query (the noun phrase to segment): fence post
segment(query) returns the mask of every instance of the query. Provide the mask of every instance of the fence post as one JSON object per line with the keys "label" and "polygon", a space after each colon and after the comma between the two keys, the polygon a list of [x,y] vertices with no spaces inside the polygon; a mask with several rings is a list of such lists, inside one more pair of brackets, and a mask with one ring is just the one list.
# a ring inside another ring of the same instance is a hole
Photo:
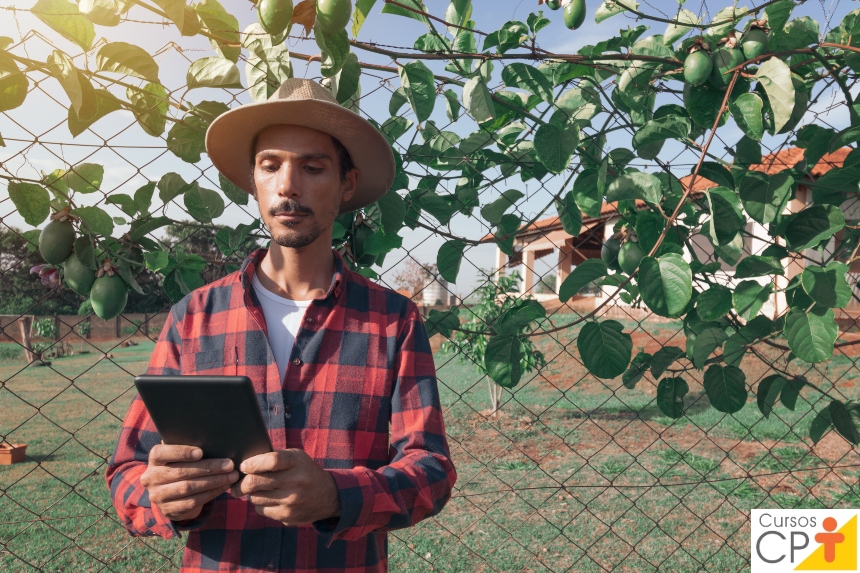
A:
{"label": "fence post", "polygon": [[148,313],[144,313],[143,326],[142,330],[144,335],[148,337],[149,335],[149,322],[152,316]]}
{"label": "fence post", "polygon": [[116,338],[120,338],[121,336],[121,315],[120,315],[115,318],[115,334]]}
{"label": "fence post", "polygon": [[53,320],[55,328],[55,341],[57,341],[61,340],[61,334],[60,332],[61,322],[58,315],[54,314],[56,315],[53,315]]}
{"label": "fence post", "polygon": [[32,317],[26,316],[18,320],[21,337],[21,342],[24,347],[27,360],[31,363],[35,360],[35,356],[32,350],[30,335],[30,331],[32,324]]}

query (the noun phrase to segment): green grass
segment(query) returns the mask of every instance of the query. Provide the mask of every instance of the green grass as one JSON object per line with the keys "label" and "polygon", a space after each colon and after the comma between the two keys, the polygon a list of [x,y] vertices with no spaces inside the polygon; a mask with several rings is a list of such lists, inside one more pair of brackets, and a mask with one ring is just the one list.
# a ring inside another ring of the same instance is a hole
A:
{"label": "green grass", "polygon": [[[714,411],[701,391],[700,373],[690,373],[685,415],[676,421],[663,415],[656,406],[651,378],[645,377],[633,391],[614,381],[588,377],[577,361],[578,354],[566,334],[559,342],[542,344],[551,366],[538,376],[528,373],[517,387],[504,393],[501,414],[490,418],[486,382],[472,366],[450,354],[436,354],[441,399],[458,478],[453,498],[438,517],[390,534],[390,571],[437,571],[744,571],[748,569],[747,511],[754,507],[856,507],[860,496],[856,469],[826,471],[803,440],[816,405],[816,393],[804,390],[794,412],[778,403],[769,419],[764,419],[752,402],[734,416]],[[153,344],[120,349],[101,342],[85,354],[54,360],[50,367],[27,367],[21,358],[0,361],[0,435],[29,445],[26,463],[0,467],[0,571],[100,571],[137,571],[176,570],[182,540],[131,539],[116,520],[102,475],[132,394],[132,376],[145,370]],[[822,367],[826,374],[810,373],[810,381],[824,385],[827,378],[844,381],[855,363],[842,357]],[[677,325],[660,323],[651,334],[669,336]],[[760,364],[743,362],[748,378],[760,377]],[[847,393],[854,387],[838,382]]]}

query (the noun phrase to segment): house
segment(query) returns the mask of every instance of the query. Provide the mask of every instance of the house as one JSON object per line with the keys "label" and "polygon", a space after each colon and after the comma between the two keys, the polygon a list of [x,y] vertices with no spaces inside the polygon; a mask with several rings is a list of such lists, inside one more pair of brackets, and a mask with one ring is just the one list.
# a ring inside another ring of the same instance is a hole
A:
{"label": "house", "polygon": [[[521,276],[520,296],[529,296],[541,301],[557,300],[559,287],[575,266],[587,259],[600,257],[601,246],[619,219],[615,204],[603,204],[600,217],[583,217],[581,234],[574,237],[565,232],[557,215],[539,220],[523,228],[517,233],[514,244],[514,256],[509,257],[496,247],[495,268],[498,274],[516,268]],[[811,200],[811,190],[808,184],[818,179],[833,168],[841,168],[851,148],[844,148],[825,155],[810,171],[811,178],[799,187],[795,197],[786,208],[787,213],[801,211]],[[803,159],[805,149],[789,148],[763,157],[762,163],[751,168],[772,175],[791,167]],[[821,254],[816,251],[808,250],[800,257],[782,260],[786,271],[785,276],[752,278],[763,283],[773,280],[777,290],[786,286],[793,277],[802,272],[806,260],[821,261]],[[555,294],[543,294],[535,292],[535,261],[552,255],[556,278]],[[749,235],[744,242],[744,254],[758,254],[766,247],[768,237],[765,228],[750,219],[747,228]],[[849,282],[855,290],[855,297],[843,313],[860,316],[860,292],[857,288],[857,277],[860,273],[860,262],[855,262],[850,269]],[[715,260],[712,244],[703,235],[697,235],[691,243],[699,261]],[[578,308],[596,307],[615,291],[614,286],[597,289],[589,302],[578,296]],[[774,293],[762,312],[773,317],[787,308],[784,293]],[[841,206],[847,219],[860,219],[860,199],[851,199]],[[717,274],[717,281],[728,283],[732,279],[734,267],[723,262],[721,270]],[[698,178],[692,192],[699,193],[717,185],[706,179]],[[842,233],[838,233],[831,241],[826,251],[831,253],[842,239]],[[690,175],[680,180],[684,184],[689,183]],[[637,208],[645,208],[644,202],[637,201]],[[494,235],[488,235],[482,240],[491,241]],[[691,261],[689,251],[684,257]],[[615,304],[624,305],[617,298]]]}

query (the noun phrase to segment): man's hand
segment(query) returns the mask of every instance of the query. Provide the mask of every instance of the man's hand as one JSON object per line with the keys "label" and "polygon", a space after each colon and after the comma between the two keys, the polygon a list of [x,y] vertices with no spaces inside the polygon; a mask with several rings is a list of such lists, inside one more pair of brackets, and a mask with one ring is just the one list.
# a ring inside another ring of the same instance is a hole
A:
{"label": "man's hand", "polygon": [[238,472],[234,470],[232,461],[228,459],[201,459],[202,451],[197,447],[159,444],[153,447],[150,451],[147,470],[142,474],[140,482],[147,489],[150,501],[157,506],[165,516],[173,521],[182,521],[198,517],[204,505],[226,491],[238,478]]}
{"label": "man's hand", "polygon": [[330,474],[321,468],[302,450],[290,449],[258,455],[243,461],[239,469],[247,475],[232,487],[232,494],[238,498],[246,494],[258,513],[288,526],[305,525],[324,519],[340,515],[340,500],[336,484]]}

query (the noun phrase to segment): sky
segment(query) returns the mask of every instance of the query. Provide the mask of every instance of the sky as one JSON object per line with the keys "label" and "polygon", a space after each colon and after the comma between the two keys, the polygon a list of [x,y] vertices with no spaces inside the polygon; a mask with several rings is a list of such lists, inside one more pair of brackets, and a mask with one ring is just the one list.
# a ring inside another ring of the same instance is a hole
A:
{"label": "sky", "polygon": [[[200,162],[190,166],[164,149],[164,141],[145,135],[129,112],[115,112],[95,124],[92,130],[73,139],[65,125],[67,99],[55,79],[45,78],[31,93],[22,107],[0,115],[0,133],[7,143],[0,151],[0,173],[37,178],[39,173],[84,161],[105,164],[106,173],[102,191],[131,194],[148,180],[157,180],[168,171],[178,172],[188,181],[202,176],[201,185],[217,189],[218,176],[205,154]],[[186,103],[215,98],[233,105],[250,101],[247,95],[204,89],[181,91],[189,62],[216,54],[204,37],[180,37],[175,27],[162,25],[159,18],[136,6],[128,14],[137,23],[127,22],[116,28],[96,26],[97,38],[137,44],[156,56],[161,82]],[[34,29],[41,31],[44,37],[30,35],[23,45],[12,48],[13,53],[44,61],[55,47],[74,55],[76,64],[94,69],[96,48],[85,56],[77,47],[45,27],[27,11],[0,11],[0,36],[10,36],[16,43]],[[574,53],[584,46],[615,35],[619,29],[640,24],[628,15],[615,16],[597,25],[592,19],[597,2],[589,0],[586,24],[576,32],[563,26],[561,11],[543,10],[552,23],[539,34],[539,46],[554,53]],[[380,13],[383,0],[378,0],[357,39],[405,52],[426,29],[422,23],[404,17]],[[530,12],[538,11],[537,0],[474,0],[473,18],[479,31],[491,32],[510,20],[525,21]],[[384,283],[408,255],[423,263],[433,263],[445,238],[424,230],[402,229],[403,247],[387,256],[382,275]],[[389,92],[400,85],[398,76],[366,70],[362,77],[361,113],[382,123],[388,116]],[[510,187],[527,194],[520,211],[529,219],[551,202],[550,197],[563,186],[563,178],[549,176],[542,185],[524,184],[514,176],[481,196],[482,206]],[[495,247],[490,244],[467,248],[457,283],[450,289],[465,299],[482,280],[478,268],[488,269],[494,265]],[[807,15],[819,22],[822,32],[838,24],[855,3],[829,1],[807,2],[795,10],[794,16]],[[490,230],[477,218],[457,215],[446,230],[476,240]],[[215,223],[233,226],[257,216],[253,199],[247,207],[231,205]],[[239,19],[240,29],[256,21],[256,12],[248,0],[226,0],[223,6]],[[28,228],[10,203],[4,184],[0,184],[0,216],[7,225]],[[670,19],[677,12],[677,3],[661,0],[641,3],[641,10]],[[683,7],[709,20],[726,2],[686,2]],[[293,58],[293,76],[320,79],[319,66]],[[287,45],[292,52],[312,55],[320,51],[313,40],[290,38]],[[389,57],[356,50],[362,62],[393,66]],[[720,134],[725,146],[740,139],[742,133],[731,123]],[[448,0],[425,0],[430,13],[443,18]],[[438,98],[432,119],[442,126],[448,124],[443,98]],[[468,117],[450,128],[463,137],[478,127]],[[827,121],[836,127],[847,125],[847,115],[837,111],[827,116]],[[683,163],[695,160],[682,153],[673,161],[673,168],[684,169]],[[188,218],[178,206],[169,207],[167,214],[176,218]],[[663,33],[666,25],[655,21],[646,35]],[[547,272],[550,256],[538,263],[537,273]],[[427,62],[436,74],[451,75],[438,64]],[[32,3],[15,2],[4,7],[27,9]],[[37,135],[42,144],[20,153]],[[629,134],[626,141],[610,139],[610,145],[629,145]],[[81,198],[85,202],[105,199],[96,194]],[[493,80],[497,85],[502,65],[497,63]],[[668,144],[665,151],[681,150],[680,144]],[[640,161],[637,166],[646,171],[655,167]],[[439,226],[431,217],[425,216],[425,224]],[[551,205],[544,216],[552,216],[555,211]],[[409,144],[407,135],[399,143]],[[244,77],[244,64],[239,65]]]}

